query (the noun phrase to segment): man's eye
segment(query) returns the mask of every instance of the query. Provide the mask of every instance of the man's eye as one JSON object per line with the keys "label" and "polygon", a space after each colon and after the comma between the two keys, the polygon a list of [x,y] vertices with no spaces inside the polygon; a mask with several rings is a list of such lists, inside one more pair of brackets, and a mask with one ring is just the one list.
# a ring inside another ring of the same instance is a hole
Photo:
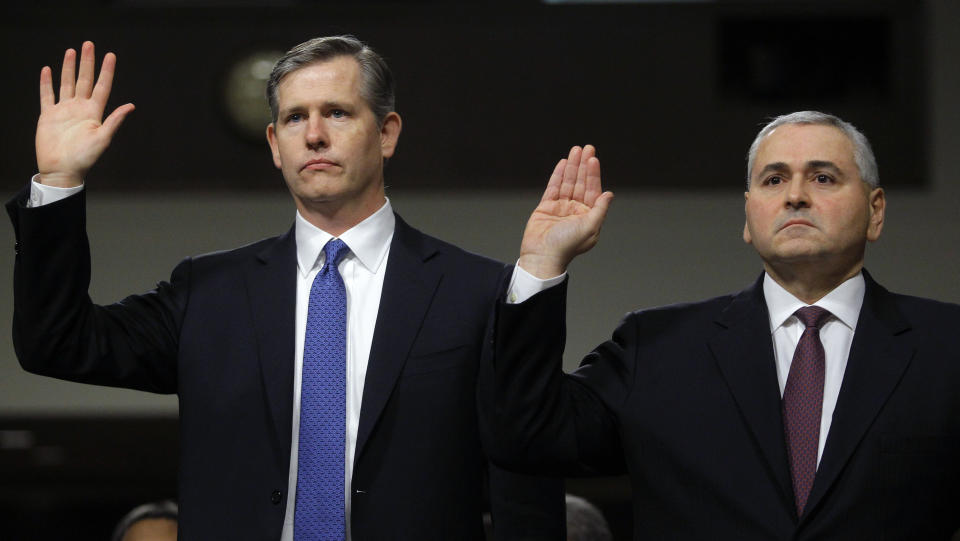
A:
{"label": "man's eye", "polygon": [[347,113],[344,111],[339,109],[335,109],[330,112],[330,116],[334,118],[343,118],[347,116]]}
{"label": "man's eye", "polygon": [[817,182],[821,184],[828,184],[833,182],[833,178],[827,175],[824,174],[820,174],[816,176],[816,182]]}
{"label": "man's eye", "polygon": [[782,178],[779,176],[772,176],[766,179],[765,184],[770,185],[778,185],[782,182]]}
{"label": "man's eye", "polygon": [[298,122],[302,120],[303,120],[303,115],[299,113],[293,113],[287,117],[287,122]]}

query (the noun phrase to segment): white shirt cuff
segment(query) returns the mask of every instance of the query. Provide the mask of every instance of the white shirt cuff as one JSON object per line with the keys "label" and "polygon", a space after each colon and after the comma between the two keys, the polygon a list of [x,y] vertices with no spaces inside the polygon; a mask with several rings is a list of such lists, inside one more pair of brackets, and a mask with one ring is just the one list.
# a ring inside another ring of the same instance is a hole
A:
{"label": "white shirt cuff", "polygon": [[79,192],[83,189],[84,185],[68,188],[64,188],[45,185],[38,182],[39,173],[31,177],[31,185],[30,196],[26,205],[28,208],[37,207],[56,202]]}
{"label": "white shirt cuff", "polygon": [[515,266],[508,290],[506,300],[507,304],[518,304],[523,302],[540,292],[560,284],[566,277],[568,273],[565,272],[558,276],[546,279],[539,279],[521,268],[519,262]]}

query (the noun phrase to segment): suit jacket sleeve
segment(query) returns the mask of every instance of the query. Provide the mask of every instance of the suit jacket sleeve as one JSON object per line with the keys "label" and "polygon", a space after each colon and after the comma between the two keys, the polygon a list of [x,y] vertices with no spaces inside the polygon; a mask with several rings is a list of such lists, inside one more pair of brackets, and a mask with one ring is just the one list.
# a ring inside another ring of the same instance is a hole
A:
{"label": "suit jacket sleeve", "polygon": [[566,540],[564,482],[562,478],[511,472],[490,463],[489,476],[490,506],[495,541],[535,540]]}
{"label": "suit jacket sleeve", "polygon": [[613,339],[601,345],[584,358],[578,371],[568,375],[562,372],[562,358],[565,340],[565,316],[566,286],[566,281],[519,304],[497,303],[494,332],[481,375],[481,407],[488,447],[495,462],[505,467],[529,472],[564,475],[618,474],[625,471],[618,421],[615,412],[628,397],[632,384],[636,336],[634,318],[628,317],[615,333]]}
{"label": "suit jacket sleeve", "polygon": [[99,306],[93,304],[88,294],[90,275],[89,243],[85,229],[85,191],[51,204],[29,209],[24,203],[30,192],[27,188],[8,202],[6,207],[16,234],[13,338],[16,354],[23,368],[30,372],[73,381],[167,393],[176,392],[176,362],[177,338],[181,315],[186,305],[190,268],[189,260],[177,266],[170,283],[161,282],[155,290],[143,295],[129,297],[113,305]]}
{"label": "suit jacket sleeve", "polygon": [[[506,470],[488,461],[487,468],[487,491],[493,530],[493,539],[497,541],[536,540],[565,540],[566,536],[564,481],[562,477],[525,474]],[[491,296],[489,306],[493,306],[498,298],[503,297],[514,266],[508,265],[501,270],[497,287]],[[491,309],[484,334],[484,344],[490,344],[494,319]],[[484,399],[478,382],[478,406]],[[481,366],[487,349],[483,346],[481,354]],[[485,442],[490,438],[482,437]]]}

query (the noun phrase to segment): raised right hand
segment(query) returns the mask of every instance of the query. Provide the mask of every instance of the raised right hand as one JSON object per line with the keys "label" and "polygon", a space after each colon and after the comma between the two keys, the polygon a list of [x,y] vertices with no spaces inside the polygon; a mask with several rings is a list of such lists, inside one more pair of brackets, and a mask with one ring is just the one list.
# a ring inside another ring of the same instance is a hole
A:
{"label": "raised right hand", "polygon": [[601,187],[600,164],[593,146],[587,145],[583,148],[576,146],[571,149],[568,158],[559,161],[550,179],[540,202],[529,218],[521,244],[521,253],[518,263],[520,267],[534,276],[544,279],[554,277],[563,273],[572,259],[592,248],[597,242],[600,230],[613,196],[613,192],[604,192]]}
{"label": "raised right hand", "polygon": [[134,110],[134,104],[128,103],[117,107],[106,119],[102,120],[107,101],[111,90],[116,62],[114,53],[107,53],[103,60],[99,76],[94,85],[94,71],[95,57],[94,44],[88,41],[83,43],[78,72],[75,79],[76,63],[76,52],[71,48],[65,52],[61,76],[59,102],[54,94],[51,69],[48,65],[42,68],[40,78],[40,97],[41,113],[37,124],[36,149],[40,183],[60,187],[71,187],[81,185],[85,174],[107,148],[113,136],[127,114]]}

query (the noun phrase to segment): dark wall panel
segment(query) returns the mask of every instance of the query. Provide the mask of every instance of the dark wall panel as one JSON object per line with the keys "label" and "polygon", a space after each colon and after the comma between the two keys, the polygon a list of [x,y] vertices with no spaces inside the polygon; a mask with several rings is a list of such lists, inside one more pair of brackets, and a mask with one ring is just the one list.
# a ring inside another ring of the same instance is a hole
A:
{"label": "dark wall panel", "polygon": [[405,122],[399,152],[389,165],[387,183],[393,186],[487,188],[538,187],[571,144],[594,143],[599,149],[610,188],[729,188],[742,182],[745,150],[765,117],[810,107],[836,113],[861,127],[875,143],[883,184],[922,185],[925,173],[922,3],[891,2],[737,3],[548,6],[529,3],[446,5],[393,3],[348,5],[300,4],[274,8],[229,6],[195,8],[123,5],[9,11],[0,21],[0,45],[5,52],[3,101],[7,106],[2,132],[0,189],[16,189],[34,171],[33,132],[38,112],[36,82],[41,65],[59,66],[64,49],[92,38],[100,51],[114,50],[120,59],[111,107],[130,100],[138,106],[89,180],[113,189],[276,189],[283,184],[263,141],[240,137],[224,114],[223,81],[232,62],[253,50],[286,48],[316,35],[349,32],[370,43],[389,59],[398,80],[398,105]]}

